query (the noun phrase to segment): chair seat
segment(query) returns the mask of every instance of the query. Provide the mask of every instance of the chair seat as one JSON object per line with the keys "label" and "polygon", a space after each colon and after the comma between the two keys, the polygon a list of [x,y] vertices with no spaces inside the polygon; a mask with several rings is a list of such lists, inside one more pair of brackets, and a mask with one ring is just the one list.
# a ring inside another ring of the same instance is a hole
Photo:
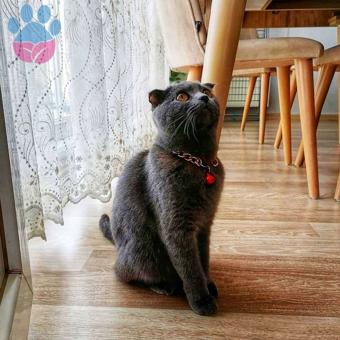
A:
{"label": "chair seat", "polygon": [[315,59],[314,61],[314,65],[319,66],[326,64],[329,64],[340,65],[340,45],[338,45],[324,51],[324,54],[320,57]]}
{"label": "chair seat", "polygon": [[274,68],[253,68],[251,69],[234,69],[233,72],[233,77],[243,77],[258,76],[262,74],[263,73],[270,73],[272,74],[276,72],[276,69]]}
{"label": "chair seat", "polygon": [[321,56],[323,52],[323,45],[317,41],[305,38],[271,38],[267,39],[259,39],[243,40],[239,41],[235,64],[235,68],[239,69],[246,68],[253,68],[257,66],[262,67],[274,67],[278,66],[291,65],[294,63],[294,59],[306,58],[308,59],[317,58]]}

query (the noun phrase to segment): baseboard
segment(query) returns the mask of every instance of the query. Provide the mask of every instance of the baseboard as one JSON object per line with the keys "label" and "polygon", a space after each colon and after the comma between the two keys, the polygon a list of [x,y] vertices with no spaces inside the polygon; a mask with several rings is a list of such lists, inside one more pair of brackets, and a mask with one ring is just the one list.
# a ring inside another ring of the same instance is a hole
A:
{"label": "baseboard", "polygon": [[[225,121],[241,121],[242,119],[242,109],[227,109],[225,116]],[[323,121],[338,121],[338,118],[339,119],[337,114],[329,114],[325,113],[327,114],[322,114],[320,120]],[[257,121],[259,120],[259,116],[258,109],[256,110],[250,111],[248,115],[248,121]],[[276,120],[276,121],[280,119],[280,117],[279,113],[268,113],[266,117],[268,121],[272,120]],[[300,119],[299,114],[294,114],[290,117],[292,117],[292,121],[299,121]]]}
{"label": "baseboard", "polygon": [[[242,120],[243,108],[227,108],[226,111],[224,119],[226,121],[240,121]],[[259,108],[250,108],[250,110],[248,114],[247,121],[258,121],[259,119]]]}

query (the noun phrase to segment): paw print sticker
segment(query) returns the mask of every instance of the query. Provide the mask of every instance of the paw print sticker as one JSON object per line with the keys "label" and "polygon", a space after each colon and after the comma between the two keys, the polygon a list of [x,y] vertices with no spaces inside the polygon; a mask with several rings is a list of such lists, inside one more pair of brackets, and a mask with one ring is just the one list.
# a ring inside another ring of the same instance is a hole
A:
{"label": "paw print sticker", "polygon": [[37,14],[37,19],[34,18],[32,8],[28,3],[21,7],[20,16],[25,25],[21,30],[21,28],[18,19],[14,17],[10,18],[8,24],[8,29],[11,33],[16,34],[13,44],[13,48],[18,58],[24,62],[40,64],[48,62],[54,56],[56,45],[56,41],[55,37],[61,32],[61,25],[59,20],[55,19],[50,22],[48,26],[48,30],[46,30],[45,26],[51,18],[51,11],[49,7],[45,5],[41,5]]}

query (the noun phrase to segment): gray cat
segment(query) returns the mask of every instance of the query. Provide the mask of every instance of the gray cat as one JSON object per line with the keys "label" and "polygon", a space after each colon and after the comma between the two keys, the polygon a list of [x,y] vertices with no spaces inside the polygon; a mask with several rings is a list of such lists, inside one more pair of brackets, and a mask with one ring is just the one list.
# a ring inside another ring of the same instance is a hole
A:
{"label": "gray cat", "polygon": [[209,274],[209,244],[210,230],[223,186],[224,172],[222,164],[215,157],[217,149],[216,130],[219,114],[218,104],[211,92],[213,85],[188,82],[184,82],[169,87],[165,90],[153,90],[148,97],[153,109],[153,117],[158,130],[158,134],[151,149],[137,154],[127,164],[118,182],[113,208],[111,225],[108,215],[102,215],[99,223],[104,235],[117,246],[117,259],[115,265],[115,271],[119,279],[125,282],[139,282],[145,284],[158,293],[170,295],[183,290],[193,311],[201,315],[211,315],[217,312],[216,298],[218,294],[217,289]]}

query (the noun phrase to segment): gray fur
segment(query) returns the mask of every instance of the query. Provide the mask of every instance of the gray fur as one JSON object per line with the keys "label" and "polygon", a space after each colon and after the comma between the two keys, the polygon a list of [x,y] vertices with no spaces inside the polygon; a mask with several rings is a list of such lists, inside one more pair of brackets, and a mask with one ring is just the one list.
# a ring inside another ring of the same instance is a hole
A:
{"label": "gray fur", "polygon": [[[112,213],[111,233],[107,231],[108,217],[104,214],[100,224],[105,236],[114,240],[117,248],[117,259],[115,265],[115,273],[123,282],[142,282],[158,293],[171,294],[183,288],[191,308],[197,313],[203,315],[214,314],[217,310],[216,299],[218,291],[209,274],[209,242],[210,230],[217,207],[223,185],[224,173],[222,163],[216,168],[211,167],[216,179],[214,185],[208,186],[204,183],[204,170],[173,155],[171,151],[185,151],[201,158],[205,163],[211,163],[215,156],[217,147],[216,138],[216,129],[219,112],[217,101],[214,97],[210,98],[201,90],[213,88],[210,84],[184,82],[170,87],[165,90],[155,90],[150,93],[149,98],[153,106],[153,117],[158,129],[158,134],[154,143],[150,150],[139,153],[128,162],[118,182]],[[187,102],[176,101],[177,93],[184,91],[191,97]]]}

